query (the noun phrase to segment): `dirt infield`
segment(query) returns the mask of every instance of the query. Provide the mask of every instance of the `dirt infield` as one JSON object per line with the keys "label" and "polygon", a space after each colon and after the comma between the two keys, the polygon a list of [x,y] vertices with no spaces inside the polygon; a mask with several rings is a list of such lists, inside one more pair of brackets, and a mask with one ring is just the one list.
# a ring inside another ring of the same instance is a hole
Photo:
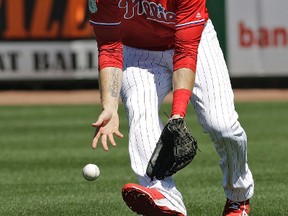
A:
{"label": "dirt infield", "polygon": [[[100,100],[100,96],[99,91],[95,90],[79,90],[75,91],[0,91],[0,105],[41,105],[45,104],[49,105],[58,104],[98,104]],[[288,101],[288,90],[269,89],[263,90],[256,89],[238,90],[234,90],[235,98],[235,102],[244,101]],[[170,102],[172,97],[171,94],[166,97],[165,102]]]}

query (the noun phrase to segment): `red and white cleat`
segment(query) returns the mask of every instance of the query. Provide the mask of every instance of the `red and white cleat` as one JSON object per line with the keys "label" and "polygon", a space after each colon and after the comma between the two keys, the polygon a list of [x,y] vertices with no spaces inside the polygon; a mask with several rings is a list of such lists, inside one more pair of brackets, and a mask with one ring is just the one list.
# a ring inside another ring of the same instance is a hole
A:
{"label": "red and white cleat", "polygon": [[185,216],[184,214],[180,212],[175,209],[172,209],[167,206],[171,205],[171,203],[166,199],[164,195],[155,188],[147,188],[137,184],[129,183],[122,188],[122,196],[127,205],[130,209],[138,214],[145,216]]}
{"label": "red and white cleat", "polygon": [[245,201],[239,202],[234,202],[228,199],[227,200],[224,208],[223,215],[224,216],[249,216],[250,209],[249,203],[249,199]]}

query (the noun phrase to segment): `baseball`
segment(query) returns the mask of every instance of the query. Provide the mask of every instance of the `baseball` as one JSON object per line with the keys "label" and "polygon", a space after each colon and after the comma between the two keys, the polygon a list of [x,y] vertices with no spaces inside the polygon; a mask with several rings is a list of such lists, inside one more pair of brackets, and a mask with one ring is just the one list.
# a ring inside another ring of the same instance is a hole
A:
{"label": "baseball", "polygon": [[82,172],[85,179],[89,181],[93,181],[97,179],[98,178],[100,174],[100,170],[98,166],[94,164],[88,164],[83,168]]}

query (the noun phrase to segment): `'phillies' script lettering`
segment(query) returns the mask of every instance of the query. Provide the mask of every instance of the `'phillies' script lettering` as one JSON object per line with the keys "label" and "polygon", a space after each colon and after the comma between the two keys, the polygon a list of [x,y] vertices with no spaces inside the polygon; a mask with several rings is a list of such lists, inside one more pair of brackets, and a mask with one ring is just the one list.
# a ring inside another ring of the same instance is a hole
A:
{"label": "'phillies' script lettering", "polygon": [[124,16],[125,19],[129,19],[134,18],[135,14],[140,16],[141,15],[145,14],[146,15],[148,20],[151,20],[163,23],[170,24],[175,24],[176,16],[176,14],[172,12],[167,12],[165,8],[160,4],[156,4],[155,2],[151,2],[144,0],[120,0],[118,6],[119,8],[123,8],[126,10]]}

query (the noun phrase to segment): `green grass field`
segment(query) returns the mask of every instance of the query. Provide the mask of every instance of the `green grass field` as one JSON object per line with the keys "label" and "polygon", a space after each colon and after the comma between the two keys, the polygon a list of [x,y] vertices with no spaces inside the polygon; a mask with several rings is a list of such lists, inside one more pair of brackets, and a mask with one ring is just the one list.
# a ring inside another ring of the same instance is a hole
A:
{"label": "green grass field", "polygon": [[[92,150],[90,143],[94,130],[90,125],[96,118],[100,111],[100,107],[90,105],[68,106],[0,106],[0,216],[16,216],[20,215],[35,216],[99,216],[125,216],[134,215],[126,206],[122,200],[120,191],[123,185],[128,182],[137,182],[131,170],[127,148],[127,122],[122,104],[120,108],[121,116],[121,131],[126,136],[123,140],[117,139],[118,145],[107,153],[100,148]],[[288,144],[288,102],[259,103],[237,103],[236,107],[240,117],[240,121],[246,130],[249,139],[248,152],[250,167],[254,175],[255,183],[255,195],[251,202],[252,216],[281,216],[288,215],[288,164],[287,160]],[[179,190],[183,193],[189,216],[220,216],[225,200],[221,185],[221,173],[218,163],[219,158],[207,134],[203,134],[190,106],[188,116],[186,120],[198,141],[201,151],[189,166],[175,175],[175,180]],[[101,170],[101,176],[94,182],[86,182],[82,176],[82,167],[87,163],[97,163]],[[161,115],[165,119],[163,111],[169,112],[171,106],[163,105]]]}

